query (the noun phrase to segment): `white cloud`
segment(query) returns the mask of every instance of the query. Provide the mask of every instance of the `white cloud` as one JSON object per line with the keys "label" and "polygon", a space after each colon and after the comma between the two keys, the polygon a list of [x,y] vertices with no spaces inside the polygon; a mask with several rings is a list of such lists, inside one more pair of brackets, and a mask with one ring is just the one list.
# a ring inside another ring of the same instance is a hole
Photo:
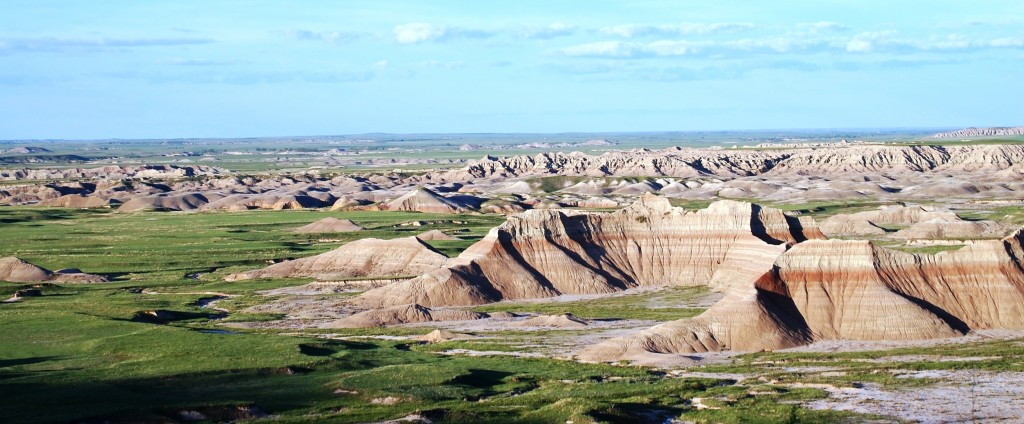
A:
{"label": "white cloud", "polygon": [[620,58],[643,57],[662,57],[685,56],[703,54],[708,55],[717,53],[742,52],[783,53],[816,49],[827,45],[821,41],[807,40],[781,37],[779,38],[753,39],[746,39],[723,41],[701,40],[660,40],[646,43],[615,41],[605,41],[572,46],[559,50],[561,54],[568,56],[587,57],[616,57]]}
{"label": "white cloud", "polygon": [[877,31],[875,32],[863,32],[855,35],[845,44],[845,51],[853,53],[868,53],[873,51],[880,46],[891,46],[897,43],[894,37],[895,31]]}
{"label": "white cloud", "polygon": [[631,57],[643,51],[643,45],[639,43],[624,42],[618,41],[603,41],[570,46],[558,51],[566,56],[585,57]]}
{"label": "white cloud", "polygon": [[403,44],[412,44],[433,41],[445,36],[448,30],[445,27],[424,23],[409,23],[395,26],[393,31],[396,41]]}
{"label": "white cloud", "polygon": [[969,39],[957,34],[952,34],[941,37],[934,37],[926,39],[914,39],[898,37],[894,31],[882,31],[878,32],[865,32],[857,34],[845,43],[845,51],[853,53],[891,52],[939,52],[980,50],[996,48],[1015,48],[1024,47],[1024,40],[1009,38],[1002,38],[989,40]]}
{"label": "white cloud", "polygon": [[683,40],[660,40],[642,46],[641,50],[645,52],[659,56],[682,56],[699,52],[700,48],[708,46],[711,43],[705,42],[694,42]]}
{"label": "white cloud", "polygon": [[360,34],[352,32],[334,31],[322,31],[300,30],[293,30],[286,33],[293,38],[300,40],[316,40],[331,43],[340,43],[353,41],[360,37]]}
{"label": "white cloud", "polygon": [[10,38],[0,39],[0,50],[35,51],[55,51],[77,49],[97,50],[142,47],[162,47],[207,44],[214,43],[214,39],[204,38],[182,38],[178,37],[172,38],[66,38],[41,37],[37,38]]}
{"label": "white cloud", "polygon": [[797,24],[797,28],[809,30],[814,32],[825,31],[839,31],[844,30],[849,28],[836,22],[826,21],[818,21],[820,22],[804,23]]}
{"label": "white cloud", "polygon": [[989,41],[989,46],[999,48],[1024,48],[1024,39],[1020,38],[1001,38],[995,39]]}
{"label": "white cloud", "polygon": [[454,27],[424,23],[410,23],[395,26],[393,32],[396,42],[403,44],[414,44],[428,42],[438,42],[461,38],[486,38],[496,35],[494,31]]}
{"label": "white cloud", "polygon": [[755,25],[744,23],[682,23],[678,24],[653,25],[641,24],[630,24],[609,26],[599,29],[600,34],[629,38],[649,36],[683,35],[704,34],[718,32],[748,30],[756,27]]}
{"label": "white cloud", "polygon": [[578,30],[575,26],[563,23],[553,23],[546,26],[534,27],[527,27],[519,32],[523,38],[532,39],[550,39],[558,37],[573,35]]}
{"label": "white cloud", "polygon": [[807,50],[821,46],[825,43],[814,39],[783,37],[777,37],[775,38],[751,39],[744,39],[728,41],[717,43],[718,46],[731,49],[747,51],[767,51],[779,53]]}
{"label": "white cloud", "polygon": [[418,66],[422,68],[456,69],[464,68],[468,65],[461,61],[449,61],[445,62],[434,60],[427,60],[427,61],[418,62]]}
{"label": "white cloud", "polygon": [[160,63],[165,65],[186,66],[224,66],[242,63],[242,62],[235,60],[197,59],[171,58],[169,59],[161,60]]}

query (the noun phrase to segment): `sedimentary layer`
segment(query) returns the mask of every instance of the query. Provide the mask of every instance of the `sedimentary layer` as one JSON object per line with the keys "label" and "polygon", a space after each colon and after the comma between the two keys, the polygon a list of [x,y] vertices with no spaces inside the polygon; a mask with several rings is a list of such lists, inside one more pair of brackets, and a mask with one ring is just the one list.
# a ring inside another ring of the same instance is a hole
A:
{"label": "sedimentary layer", "polygon": [[363,307],[378,308],[414,303],[429,306],[474,305],[508,299],[540,298],[568,294],[601,294],[641,286],[669,285],[725,287],[735,283],[735,273],[744,273],[749,265],[766,255],[773,257],[784,251],[784,247],[821,234],[804,221],[785,215],[779,210],[736,201],[718,201],[704,210],[690,211],[671,206],[665,198],[644,196],[632,206],[610,213],[568,213],[558,210],[533,210],[513,217],[443,267],[411,280],[368,291],[353,301]]}

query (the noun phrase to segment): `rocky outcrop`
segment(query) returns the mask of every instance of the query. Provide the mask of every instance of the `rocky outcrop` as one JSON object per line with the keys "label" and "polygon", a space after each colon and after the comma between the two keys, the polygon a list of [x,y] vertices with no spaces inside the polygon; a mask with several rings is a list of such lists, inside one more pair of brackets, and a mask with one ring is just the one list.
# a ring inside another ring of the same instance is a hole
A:
{"label": "rocky outcrop", "polygon": [[395,199],[387,204],[387,210],[396,211],[414,211],[430,213],[458,213],[468,210],[466,206],[445,197],[429,189],[421,187],[411,191]]}
{"label": "rocky outcrop", "polygon": [[951,337],[961,333],[933,312],[891,287],[896,280],[906,280],[915,270],[916,256],[880,248],[867,241],[849,240],[831,240],[803,243],[781,256],[775,265],[779,293],[791,299],[816,340],[846,339],[869,340],[901,340]]}
{"label": "rocky outcrop", "polygon": [[359,231],[364,228],[347,219],[340,219],[332,217],[327,217],[295,229],[291,231],[298,233],[329,233],[350,232]]}
{"label": "rocky outcrop", "polygon": [[861,212],[852,214],[838,214],[830,217],[821,223],[821,231],[828,236],[837,236],[841,235],[854,236],[884,235],[886,231],[882,226],[907,226],[927,221],[938,220],[946,223],[962,221],[955,213],[948,211],[931,211],[919,206],[883,206],[877,210]]}
{"label": "rocky outcrop", "polygon": [[821,340],[906,340],[953,337],[975,329],[1024,329],[1024,269],[1020,266],[1024,253],[1024,229],[1002,240],[978,241],[959,250],[929,255],[918,255],[881,248],[868,241],[852,240],[812,240],[800,243],[777,258],[760,277],[732,287],[725,298],[698,317],[659,325],[636,335],[613,339],[586,349],[580,353],[580,358],[598,361],[641,358],[655,353],[688,353],[730,349],[735,350],[779,349]]}
{"label": "rocky outcrop", "polygon": [[425,335],[415,338],[419,341],[426,343],[440,343],[452,340],[470,338],[471,336],[464,334],[453,333],[449,331],[441,329],[437,329]]}
{"label": "rocky outcrop", "polygon": [[1002,225],[993,221],[966,221],[958,220],[952,221],[942,218],[933,219],[916,223],[907,228],[897,231],[891,237],[908,240],[974,239],[1002,237],[1007,231]]}
{"label": "rocky outcrop", "polygon": [[[540,205],[574,202],[573,195],[626,197],[630,199],[651,192],[666,196],[696,200],[727,198],[790,202],[876,198],[884,201],[980,198],[1024,199],[1024,144],[925,146],[856,144],[758,150],[675,148],[652,150],[611,151],[601,154],[549,152],[532,156],[486,157],[455,170],[435,170],[413,175],[384,172],[328,178],[312,172],[256,176],[235,176],[216,168],[197,166],[116,166],[82,169],[34,169],[0,170],[0,179],[26,183],[0,187],[0,204],[36,204],[71,194],[121,202],[151,202],[154,196],[202,195],[209,200],[202,210],[301,209],[315,208],[416,210],[447,213],[453,211],[478,210],[510,213],[523,206],[515,202],[495,205],[495,193],[530,194],[555,188]],[[557,187],[538,179],[553,176],[578,177],[556,181]],[[398,194],[408,194],[406,199],[384,203]],[[76,181],[56,183],[52,180]]]}
{"label": "rocky outcrop", "polygon": [[566,328],[581,328],[589,325],[587,321],[579,318],[569,313],[557,315],[540,315],[532,317],[517,323],[514,325],[521,327],[543,327]]}
{"label": "rocky outcrop", "polygon": [[578,355],[579,359],[590,361],[611,361],[624,360],[641,361],[653,354],[676,354],[699,353],[727,350],[751,351],[760,349],[792,347],[808,343],[813,340],[811,333],[796,311],[791,301],[773,290],[772,265],[782,252],[781,246],[772,253],[747,258],[742,267],[729,274],[729,279],[733,282],[724,289],[726,295],[702,314],[693,318],[664,323],[630,336],[615,338],[584,349]]}
{"label": "rocky outcrop", "polygon": [[972,127],[964,129],[934,134],[931,138],[939,139],[960,138],[986,137],[1001,136],[1015,136],[1024,135],[1024,127],[997,127],[979,128]]}
{"label": "rocky outcrop", "polygon": [[513,217],[443,267],[411,280],[368,291],[353,301],[364,307],[376,308],[415,303],[427,306],[474,305],[508,299],[540,298],[566,294],[592,294],[609,293],[636,286],[691,285],[727,286],[733,283],[732,275],[745,269],[763,255],[776,256],[784,247],[817,235],[816,231],[778,210],[735,201],[719,201],[703,210],[690,211],[670,206],[666,199],[647,195],[630,207],[611,213],[585,213],[554,210],[533,210]]}
{"label": "rocky outcrop", "polygon": [[88,283],[107,282],[106,278],[101,276],[83,273],[77,270],[63,270],[56,273],[41,267],[35,265],[15,257],[5,257],[0,259],[0,281],[32,283],[39,282],[82,283]]}
{"label": "rocky outcrop", "polygon": [[50,280],[52,276],[52,272],[40,267],[34,265],[15,257],[5,257],[0,259],[0,281],[19,282],[41,282]]}
{"label": "rocky outcrop", "polygon": [[197,193],[188,193],[184,194],[172,195],[161,194],[157,195],[133,198],[122,204],[117,210],[119,212],[132,212],[148,210],[159,211],[189,211],[197,209],[201,206],[209,203],[209,199],[204,195]]}
{"label": "rocky outcrop", "polygon": [[38,203],[41,206],[69,208],[95,208],[108,207],[112,204],[111,200],[96,196],[87,196],[76,194],[69,194],[57,198],[44,200]]}
{"label": "rocky outcrop", "polygon": [[118,180],[126,178],[149,178],[172,179],[199,176],[210,176],[222,174],[224,170],[218,168],[205,166],[144,165],[140,166],[106,166],[94,168],[42,169],[0,170],[0,180],[72,180],[91,179]]}
{"label": "rocky outcrop", "polygon": [[332,280],[367,277],[391,277],[419,275],[436,269],[444,265],[448,258],[416,237],[408,237],[398,239],[386,240],[367,238],[351,242],[331,251],[319,255],[278,263],[262,269],[228,275],[225,281],[236,281],[260,278],[310,277],[322,280]]}
{"label": "rocky outcrop", "polygon": [[974,172],[982,168],[993,170],[1020,169],[1021,160],[1024,156],[1024,146],[1015,145],[928,146],[861,145],[857,146],[811,149],[722,151],[686,148],[673,148],[657,151],[641,150],[608,152],[600,155],[588,155],[580,153],[542,153],[535,156],[514,156],[502,158],[486,157],[458,171],[450,171],[441,175],[444,180],[464,180],[469,178],[557,175],[604,177],[610,176],[698,178],[703,177],[732,178],[757,176],[794,175],[828,175],[837,176],[850,173],[877,175],[893,175],[934,171],[950,173]]}

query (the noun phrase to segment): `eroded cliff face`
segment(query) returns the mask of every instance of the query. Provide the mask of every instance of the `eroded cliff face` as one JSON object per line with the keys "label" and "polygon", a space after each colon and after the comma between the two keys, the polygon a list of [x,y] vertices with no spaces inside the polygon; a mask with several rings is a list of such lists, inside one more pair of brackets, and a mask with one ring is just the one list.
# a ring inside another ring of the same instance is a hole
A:
{"label": "eroded cliff face", "polygon": [[779,349],[821,340],[908,340],[953,337],[974,329],[1024,329],[1024,269],[1020,266],[1024,251],[1024,230],[1020,230],[1001,240],[981,241],[958,250],[929,255],[919,255],[885,249],[867,241],[849,240],[812,240],[800,243],[778,256],[762,275],[732,287],[724,299],[696,318],[662,324],[635,335],[610,340],[582,351],[579,358],[598,361],[638,358],[651,353],[688,353],[730,349],[737,350]]}
{"label": "eroded cliff face", "polygon": [[[328,278],[422,274],[414,278],[373,289],[340,304],[358,316],[338,325],[366,319],[373,325],[407,322],[407,311],[426,310],[440,315],[418,314],[420,321],[446,316],[449,307],[470,306],[510,299],[546,298],[566,294],[604,294],[641,286],[708,286],[725,296],[700,316],[656,326],[631,336],[610,340],[582,351],[579,357],[591,360],[631,359],[654,353],[694,353],[725,350],[780,349],[822,340],[906,340],[954,337],[974,329],[1002,328],[1024,329],[1024,229],[1000,240],[981,240],[956,251],[922,255],[889,250],[863,240],[825,240],[812,219],[789,217],[779,210],[736,201],[719,201],[697,212],[671,206],[666,199],[648,194],[630,206],[610,214],[535,209],[510,218],[456,258],[447,259],[416,238],[356,241],[331,252],[233,276],[237,279],[276,276],[314,276]],[[871,218],[884,221],[924,219],[932,212],[909,208],[874,211]]]}
{"label": "eroded cliff face", "polygon": [[648,195],[629,207],[613,213],[569,214],[556,210],[536,210],[512,217],[443,268],[409,281],[369,291],[354,300],[360,306],[376,308],[412,303],[428,306],[458,306],[482,304],[507,299],[541,298],[565,294],[602,294],[639,286],[694,285],[729,286],[743,279],[753,265],[784,252],[786,246],[820,235],[810,222],[786,216],[781,211],[736,201],[718,201],[704,210],[690,211],[670,206],[666,199]]}
{"label": "eroded cliff face", "polygon": [[586,176],[710,177],[731,178],[764,175],[823,175],[836,176],[849,173],[880,175],[895,175],[926,172],[1022,171],[1020,164],[1024,162],[1024,145],[921,146],[866,145],[814,149],[713,151],[705,149],[673,148],[655,151],[641,150],[610,152],[599,155],[588,155],[580,153],[543,153],[532,156],[514,156],[503,158],[485,158],[457,171],[450,171],[438,176],[446,180],[461,180],[486,177],[507,177],[548,174]]}

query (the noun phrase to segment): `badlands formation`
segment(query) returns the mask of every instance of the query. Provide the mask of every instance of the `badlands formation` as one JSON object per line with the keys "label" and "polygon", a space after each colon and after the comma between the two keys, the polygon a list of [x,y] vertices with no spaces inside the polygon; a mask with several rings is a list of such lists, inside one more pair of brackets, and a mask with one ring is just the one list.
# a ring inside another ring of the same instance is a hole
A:
{"label": "badlands formation", "polygon": [[298,233],[326,233],[349,232],[353,232],[363,230],[362,227],[347,219],[341,219],[328,217],[295,229],[292,231]]}
{"label": "badlands formation", "polygon": [[225,278],[228,282],[258,278],[304,277],[312,277],[323,280],[381,276],[400,276],[415,275],[429,271],[441,266],[447,261],[447,257],[416,237],[408,237],[394,240],[383,240],[372,238],[366,238],[351,242],[331,251],[319,255],[278,263],[263,269],[229,275]]}
{"label": "badlands formation", "polygon": [[[1024,200],[1024,144],[932,146],[858,144],[799,148],[782,146],[776,149],[714,149],[680,148],[609,151],[602,154],[547,152],[531,156],[485,157],[457,169],[440,169],[414,173],[385,172],[331,176],[312,171],[252,176],[208,166],[109,166],[98,168],[0,170],[0,205],[42,205],[72,207],[117,207],[126,212],[142,210],[198,210],[305,209],[314,208],[389,210],[453,213],[469,211],[517,213],[525,209],[556,207],[615,207],[628,204],[637,196],[650,192],[672,198],[702,200],[719,198],[752,199],[773,202],[804,202],[817,200],[952,201],[993,198]],[[540,180],[556,176],[564,178],[551,185]]]}
{"label": "badlands formation", "polygon": [[[1017,205],[1024,203],[1024,144],[931,146],[858,144],[767,149],[641,149],[592,155],[577,152],[482,158],[457,169],[334,175],[310,172],[246,175],[208,166],[112,166],[90,169],[0,171],[0,204],[116,208],[119,212],[309,209],[421,212],[434,214],[501,213],[509,218],[456,257],[448,258],[426,242],[455,238],[439,230],[389,241],[366,237],[325,253],[228,275],[228,282],[260,278],[309,277],[324,285],[337,280],[374,279],[366,291],[332,305],[330,326],[355,327],[436,321],[496,319],[465,308],[497,302],[570,296],[610,295],[630,289],[705,286],[721,294],[721,299],[699,316],[663,324],[587,347],[578,357],[591,360],[613,360],[662,353],[779,349],[828,340],[910,340],[958,336],[975,329],[1024,329],[1024,277],[1022,233],[1002,222],[963,219],[952,211],[929,206],[891,206],[830,216],[821,222],[748,202],[797,203],[823,200],[922,203]],[[361,231],[353,222],[328,218],[294,230],[300,234]],[[960,250],[929,254],[906,253],[884,247],[893,243],[964,244]],[[703,210],[689,210],[671,206],[668,199],[716,200]],[[42,273],[39,280],[71,277]],[[620,209],[611,213],[572,209]]]}
{"label": "badlands formation", "polygon": [[[566,295],[607,295],[633,288],[671,286],[706,286],[722,294],[722,299],[697,317],[664,323],[631,335],[608,340],[579,351],[579,359],[598,361],[641,359],[652,354],[683,354],[731,350],[746,351],[782,349],[826,340],[913,340],[955,337],[976,329],[1024,329],[1024,232],[1018,231],[1001,239],[979,240],[959,250],[929,255],[893,251],[866,240],[828,240],[812,219],[787,215],[782,210],[729,200],[718,201],[699,211],[671,206],[666,198],[646,194],[633,204],[616,212],[586,212],[566,210],[532,210],[511,217],[457,257],[447,259],[414,237],[387,242],[371,239],[356,241],[323,255],[276,264],[266,269],[233,275],[229,279],[311,275],[325,280],[347,276],[392,277],[417,270],[423,275],[373,288],[335,306],[352,314],[326,326],[357,327],[436,321],[488,319],[488,315],[471,312],[461,308],[508,300],[538,299]],[[829,220],[909,224],[935,226],[940,219],[964,223],[955,214],[912,207],[891,207],[865,213],[834,217]],[[834,225],[839,231],[859,228]]]}

